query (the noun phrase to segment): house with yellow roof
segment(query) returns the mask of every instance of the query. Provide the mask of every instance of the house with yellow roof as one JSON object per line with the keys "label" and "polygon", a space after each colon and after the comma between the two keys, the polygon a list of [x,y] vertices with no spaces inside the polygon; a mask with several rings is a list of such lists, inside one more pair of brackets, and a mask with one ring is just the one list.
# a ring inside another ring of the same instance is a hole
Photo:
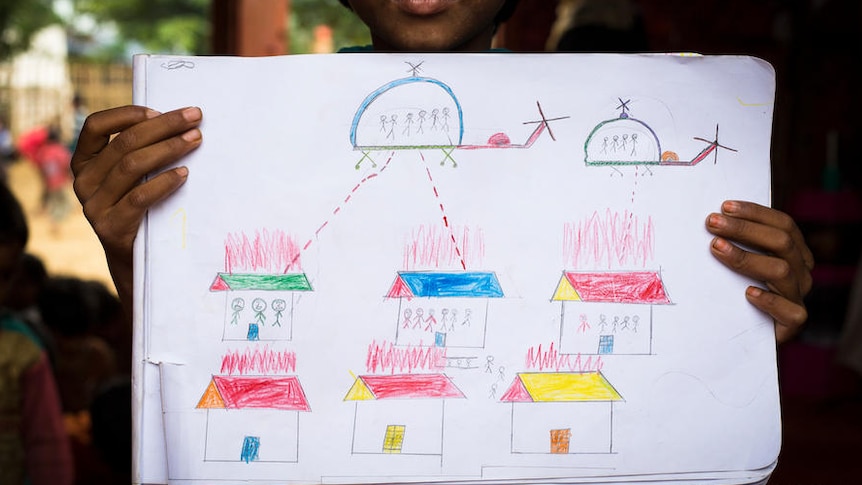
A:
{"label": "house with yellow roof", "polygon": [[499,401],[511,405],[511,454],[552,454],[613,453],[614,404],[625,400],[600,371],[590,372],[526,372],[517,374],[513,381]]}
{"label": "house with yellow roof", "polygon": [[655,305],[672,305],[659,271],[564,271],[557,284],[552,300],[561,304],[560,351],[566,354],[597,355],[651,355],[653,350],[653,315]]}

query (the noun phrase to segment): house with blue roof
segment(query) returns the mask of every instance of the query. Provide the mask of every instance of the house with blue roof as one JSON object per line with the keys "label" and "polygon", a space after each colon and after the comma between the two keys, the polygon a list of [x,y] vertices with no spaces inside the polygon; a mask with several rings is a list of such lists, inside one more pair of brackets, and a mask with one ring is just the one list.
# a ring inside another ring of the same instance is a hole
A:
{"label": "house with blue roof", "polygon": [[399,272],[386,295],[387,299],[399,301],[396,322],[396,345],[430,346],[461,348],[484,348],[490,302],[505,295],[495,273],[482,271],[404,271]]}

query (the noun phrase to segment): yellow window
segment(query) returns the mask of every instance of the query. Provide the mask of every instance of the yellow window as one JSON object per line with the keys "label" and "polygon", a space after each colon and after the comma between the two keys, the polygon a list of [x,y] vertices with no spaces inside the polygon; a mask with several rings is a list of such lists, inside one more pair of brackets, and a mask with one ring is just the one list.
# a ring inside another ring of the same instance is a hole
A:
{"label": "yellow window", "polygon": [[383,447],[383,453],[401,453],[405,430],[405,425],[388,425],[386,430]]}

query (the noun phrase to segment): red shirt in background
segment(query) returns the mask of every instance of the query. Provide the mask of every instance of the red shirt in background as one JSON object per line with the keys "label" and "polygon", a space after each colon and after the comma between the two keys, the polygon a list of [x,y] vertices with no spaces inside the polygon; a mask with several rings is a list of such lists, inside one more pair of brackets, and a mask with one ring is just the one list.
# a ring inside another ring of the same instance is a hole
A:
{"label": "red shirt in background", "polygon": [[71,177],[70,169],[71,155],[67,147],[58,142],[46,141],[37,150],[32,159],[42,174],[46,190],[51,191],[60,189],[66,185]]}

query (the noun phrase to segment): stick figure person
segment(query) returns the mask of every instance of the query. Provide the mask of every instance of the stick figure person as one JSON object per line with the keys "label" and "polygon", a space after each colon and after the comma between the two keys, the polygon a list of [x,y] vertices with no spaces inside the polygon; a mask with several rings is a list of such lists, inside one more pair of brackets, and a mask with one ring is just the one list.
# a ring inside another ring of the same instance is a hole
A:
{"label": "stick figure person", "polygon": [[590,326],[587,319],[587,315],[585,314],[580,314],[579,318],[581,323],[580,324],[578,328],[578,332],[581,333],[586,333],[586,331],[590,329]]}
{"label": "stick figure person", "polygon": [[603,333],[606,331],[607,325],[606,317],[604,314],[600,314],[599,319],[600,317],[599,328],[600,332]]}
{"label": "stick figure person", "polygon": [[397,114],[392,114],[390,120],[389,130],[387,134],[387,139],[391,139],[394,140],[395,136],[394,137],[394,132],[397,125]]}
{"label": "stick figure person", "polygon": [[413,329],[421,328],[421,326],[424,321],[424,311],[421,307],[416,309],[415,314],[414,320]]}
{"label": "stick figure person", "polygon": [[403,130],[403,134],[409,137],[411,132],[411,127],[413,123],[413,113],[407,113],[405,122],[405,126]]}
{"label": "stick figure person", "polygon": [[427,113],[425,110],[420,110],[418,114],[418,123],[417,133],[421,134],[425,133],[424,132],[423,126],[425,121],[425,117]]}
{"label": "stick figure person", "polygon": [[244,298],[238,297],[233,300],[231,304],[231,308],[233,311],[231,322],[232,326],[238,324],[240,312],[244,309]]}
{"label": "stick figure person", "polygon": [[279,298],[274,300],[273,300],[271,304],[271,308],[275,311],[275,317],[276,319],[272,326],[281,326],[280,319],[283,313],[286,308],[286,300]]}
{"label": "stick figure person", "polygon": [[485,373],[493,373],[494,356],[491,355],[487,356],[486,355]]}
{"label": "stick figure person", "polygon": [[469,308],[465,310],[465,315],[464,319],[461,324],[462,326],[466,326],[468,327],[472,324],[470,323],[471,313],[471,308],[470,310]]}
{"label": "stick figure person", "polygon": [[259,325],[263,326],[266,318],[264,312],[267,306],[265,301],[261,298],[255,298],[252,303],[252,308],[255,313],[255,317],[256,321]]}
{"label": "stick figure person", "polygon": [[412,311],[410,308],[406,308],[403,313],[403,321],[402,328],[407,329],[408,329],[411,322]]}
{"label": "stick figure person", "polygon": [[434,327],[437,323],[436,317],[434,316],[435,310],[433,309],[429,309],[427,318],[425,320],[426,326],[425,331],[433,332]]}
{"label": "stick figure person", "polygon": [[[449,321],[449,331],[454,331],[455,329],[455,325],[454,325],[457,320],[457,313],[458,313],[457,309],[453,308],[451,311],[451,313]],[[444,322],[444,326],[445,324],[447,322]]]}

